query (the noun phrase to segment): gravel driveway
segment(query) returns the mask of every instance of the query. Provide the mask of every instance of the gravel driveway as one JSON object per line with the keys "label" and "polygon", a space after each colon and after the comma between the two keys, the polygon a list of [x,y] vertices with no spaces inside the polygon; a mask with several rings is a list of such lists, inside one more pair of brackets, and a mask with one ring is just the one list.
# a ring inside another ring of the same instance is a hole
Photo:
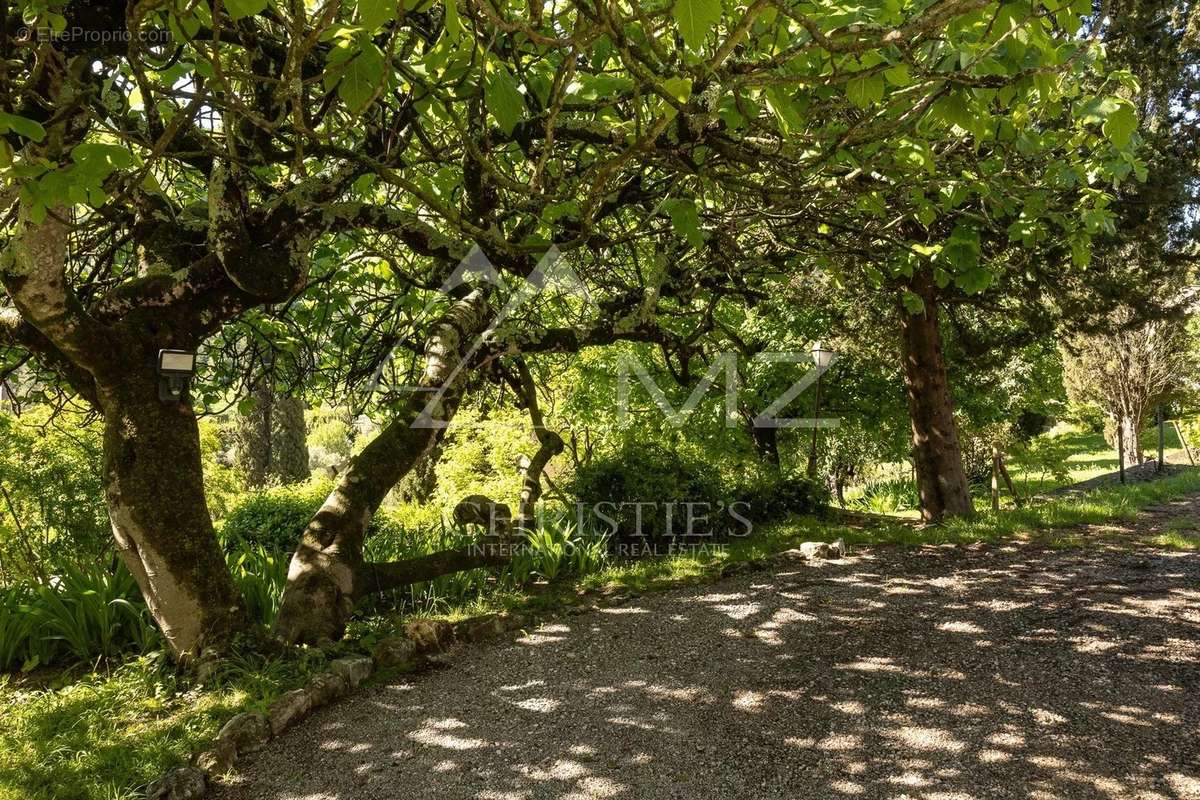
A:
{"label": "gravel driveway", "polygon": [[[322,711],[244,763],[241,775],[216,794],[225,800],[346,800],[368,798],[515,800],[527,798],[722,798],[986,800],[993,798],[1200,798],[1200,554],[1146,550],[1050,550],[1018,545],[902,551],[882,548],[818,566],[780,566],[709,585],[636,598],[623,605],[548,624],[512,642],[458,649],[447,665],[399,684],[373,687]],[[1193,498],[1169,516],[1195,515],[1200,502]]]}

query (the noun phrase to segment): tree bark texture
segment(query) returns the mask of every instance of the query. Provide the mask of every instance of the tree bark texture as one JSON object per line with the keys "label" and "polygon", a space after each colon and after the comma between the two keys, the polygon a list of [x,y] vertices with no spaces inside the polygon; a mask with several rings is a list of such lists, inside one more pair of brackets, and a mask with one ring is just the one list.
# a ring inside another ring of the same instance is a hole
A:
{"label": "tree bark texture", "polygon": [[484,553],[456,550],[419,559],[422,564],[370,565],[362,560],[367,526],[389,491],[439,441],[456,410],[462,385],[473,367],[463,361],[465,351],[486,328],[490,311],[485,290],[476,290],[454,303],[434,330],[426,346],[426,369],[418,391],[412,392],[406,410],[349,463],[336,486],[306,528],[293,556],[275,628],[276,634],[288,643],[313,643],[340,638],[356,603],[369,594],[443,574],[497,562]]}
{"label": "tree bark texture", "polygon": [[915,270],[909,289],[922,300],[924,307],[920,313],[911,313],[901,304],[899,308],[906,391],[911,424],[915,470],[922,518],[933,523],[946,517],[971,515],[974,511],[964,470],[938,323],[936,290],[930,268]]}
{"label": "tree bark texture", "polygon": [[104,477],[106,498],[117,549],[137,581],[152,614],[173,652],[180,657],[198,654],[205,646],[224,647],[235,633],[250,626],[243,602],[233,581],[215,535],[204,492],[198,426],[190,407],[178,404],[165,405],[159,401],[153,367],[149,363],[130,369],[137,374],[115,385],[101,385],[100,400],[104,416]]}

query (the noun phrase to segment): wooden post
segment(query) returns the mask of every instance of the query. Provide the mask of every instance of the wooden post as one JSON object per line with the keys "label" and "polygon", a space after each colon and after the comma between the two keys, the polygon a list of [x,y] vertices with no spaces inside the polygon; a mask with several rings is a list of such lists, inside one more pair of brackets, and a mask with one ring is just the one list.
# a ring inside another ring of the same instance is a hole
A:
{"label": "wooden post", "polygon": [[1000,461],[999,448],[993,444],[992,451],[991,499],[991,506],[993,511],[999,511],[999,467]]}
{"label": "wooden post", "polygon": [[1016,490],[1013,482],[1008,472],[1001,454],[997,461],[1000,474],[1004,481],[1008,490],[1012,496],[1017,507],[1020,508],[1023,504],[1022,499]]}
{"label": "wooden post", "polygon": [[1125,484],[1126,480],[1124,458],[1124,450],[1123,427],[1122,419],[1118,418],[1116,432],[1118,447],[1119,473],[1121,484]]}
{"label": "wooden post", "polygon": [[1179,440],[1183,447],[1191,465],[1192,466],[1197,466],[1190,447],[1179,426],[1177,421],[1172,420],[1172,424],[1177,434]]}
{"label": "wooden post", "polygon": [[1156,472],[1162,473],[1164,469],[1164,455],[1165,433],[1163,406],[1159,404],[1157,410],[1158,440],[1158,454]]}

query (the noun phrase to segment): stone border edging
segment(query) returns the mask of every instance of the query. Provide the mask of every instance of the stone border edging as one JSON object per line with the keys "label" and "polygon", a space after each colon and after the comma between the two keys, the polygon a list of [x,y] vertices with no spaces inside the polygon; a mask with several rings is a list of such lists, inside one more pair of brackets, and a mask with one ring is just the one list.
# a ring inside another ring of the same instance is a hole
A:
{"label": "stone border edging", "polygon": [[190,764],[174,768],[148,786],[146,793],[147,800],[196,800],[206,794],[211,780],[230,771],[243,756],[257,750],[319,709],[349,694],[379,670],[402,674],[418,670],[425,664],[429,655],[446,651],[452,644],[484,642],[525,627],[532,621],[525,614],[495,613],[451,623],[433,620],[412,620],[405,624],[405,634],[385,638],[374,647],[371,655],[344,657],[330,662],[328,670],[312,675],[303,687],[283,693],[273,700],[265,712],[249,711],[237,714],[223,725],[211,747],[193,756]]}

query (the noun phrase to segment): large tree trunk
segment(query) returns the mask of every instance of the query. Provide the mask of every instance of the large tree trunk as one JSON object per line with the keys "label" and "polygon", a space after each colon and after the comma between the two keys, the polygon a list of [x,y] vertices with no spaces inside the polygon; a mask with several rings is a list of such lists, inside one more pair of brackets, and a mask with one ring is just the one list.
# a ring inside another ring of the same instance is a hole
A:
{"label": "large tree trunk", "polygon": [[189,406],[160,403],[154,378],[131,376],[117,386],[100,386],[99,398],[104,417],[104,475],[106,498],[118,551],[136,579],[153,616],[174,653],[180,657],[198,654],[203,647],[227,645],[233,634],[250,626],[243,601],[232,579],[214,531],[205,498],[197,421]]}
{"label": "large tree trunk", "polygon": [[369,594],[456,571],[505,562],[488,548],[467,548],[391,565],[368,565],[362,558],[367,526],[388,492],[440,439],[457,408],[460,388],[471,368],[463,364],[464,350],[485,329],[489,310],[486,291],[477,290],[455,303],[432,333],[426,349],[426,370],[421,382],[422,391],[412,393],[405,412],[392,422],[360,453],[351,460],[335,488],[307,526],[291,562],[275,631],[287,643],[316,643],[340,638],[355,604]]}
{"label": "large tree trunk", "polygon": [[930,269],[915,272],[909,289],[923,300],[924,312],[912,314],[901,304],[899,309],[901,324],[906,389],[912,430],[915,469],[922,516],[926,521],[938,521],[947,516],[971,515],[973,509],[954,420],[953,406],[943,354],[938,323],[936,290]]}

